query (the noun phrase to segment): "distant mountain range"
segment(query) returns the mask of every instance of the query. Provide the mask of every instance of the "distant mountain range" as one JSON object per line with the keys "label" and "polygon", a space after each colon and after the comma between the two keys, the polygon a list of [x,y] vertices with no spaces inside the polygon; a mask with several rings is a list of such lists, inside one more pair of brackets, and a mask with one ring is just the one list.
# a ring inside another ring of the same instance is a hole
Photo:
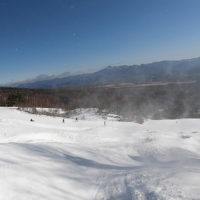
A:
{"label": "distant mountain range", "polygon": [[68,73],[60,76],[47,76],[37,77],[36,79],[28,80],[23,82],[19,82],[12,84],[7,85],[11,87],[28,88],[57,88],[71,86],[75,87],[78,86],[90,86],[99,85],[114,84],[127,83],[142,84],[160,82],[166,82],[189,81],[200,81],[200,56],[199,58],[187,59],[176,61],[167,61],[155,62],[147,64],[135,65],[129,66],[125,65],[121,66],[110,66],[97,72],[84,74],[72,75]]}
{"label": "distant mountain range", "polygon": [[23,85],[37,82],[49,80],[60,78],[65,78],[71,75],[73,75],[69,72],[65,72],[57,75],[52,74],[54,75],[49,75],[43,74],[39,75],[34,78],[27,79],[25,80],[17,81],[6,84],[6,85],[14,87],[20,87],[20,85]]}

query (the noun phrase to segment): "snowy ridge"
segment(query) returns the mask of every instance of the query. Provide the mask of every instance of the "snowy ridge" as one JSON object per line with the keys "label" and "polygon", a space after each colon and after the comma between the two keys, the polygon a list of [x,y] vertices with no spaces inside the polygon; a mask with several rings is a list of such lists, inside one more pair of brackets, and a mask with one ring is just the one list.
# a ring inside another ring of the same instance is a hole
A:
{"label": "snowy ridge", "polygon": [[[85,110],[86,120],[65,119],[65,123],[62,123],[62,118],[39,115],[33,115],[19,111],[14,108],[0,108],[0,184],[1,188],[0,199],[11,199],[20,200],[24,199],[73,200],[85,200],[87,199],[102,200],[183,200],[200,199],[200,119],[194,119],[147,121],[143,125],[130,122],[107,121],[106,126],[104,126],[104,119],[95,118],[94,114],[88,110]],[[29,121],[32,118],[34,122]]]}

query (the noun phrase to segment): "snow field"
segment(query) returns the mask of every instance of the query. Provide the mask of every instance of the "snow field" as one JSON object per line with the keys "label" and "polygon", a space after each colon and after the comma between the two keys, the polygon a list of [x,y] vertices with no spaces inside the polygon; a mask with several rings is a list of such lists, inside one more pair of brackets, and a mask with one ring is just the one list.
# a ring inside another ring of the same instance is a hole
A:
{"label": "snow field", "polygon": [[[19,111],[14,108],[0,108],[0,199],[17,200],[42,200],[46,199],[51,200],[94,200],[183,200],[200,199],[200,119],[194,119],[147,121],[142,125],[131,122],[108,121],[104,127],[104,120],[97,116],[90,110],[85,110],[85,113],[79,114],[86,116],[86,120],[80,120],[77,122],[73,119],[65,119],[65,123],[62,123],[62,118],[39,115],[33,115]],[[35,122],[30,122],[31,117]]]}

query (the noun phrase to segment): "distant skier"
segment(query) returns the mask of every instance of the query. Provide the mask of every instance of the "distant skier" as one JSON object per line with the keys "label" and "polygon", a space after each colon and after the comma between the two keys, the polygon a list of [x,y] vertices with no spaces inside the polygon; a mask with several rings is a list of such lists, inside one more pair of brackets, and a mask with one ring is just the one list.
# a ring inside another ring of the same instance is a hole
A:
{"label": "distant skier", "polygon": [[34,122],[34,120],[32,119],[29,120],[32,122]]}
{"label": "distant skier", "polygon": [[106,121],[104,121],[104,126],[106,126]]}
{"label": "distant skier", "polygon": [[62,122],[65,123],[65,120],[63,118]]}
{"label": "distant skier", "polygon": [[78,121],[78,118],[76,116],[75,121],[79,122]]}

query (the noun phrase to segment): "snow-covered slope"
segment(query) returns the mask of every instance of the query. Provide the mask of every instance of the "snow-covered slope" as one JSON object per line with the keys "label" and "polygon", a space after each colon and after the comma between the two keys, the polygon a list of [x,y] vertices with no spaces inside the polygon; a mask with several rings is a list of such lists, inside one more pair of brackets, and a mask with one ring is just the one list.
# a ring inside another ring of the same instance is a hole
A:
{"label": "snow-covered slope", "polygon": [[[41,200],[45,199],[52,200],[130,200],[157,200],[200,199],[200,119],[194,119],[173,120],[151,121],[147,121],[143,125],[125,122],[107,121],[105,127],[103,119],[93,120],[79,120],[78,122],[73,119],[67,119],[62,124],[62,118],[32,115],[19,111],[14,108],[0,108],[0,199],[5,200]],[[34,122],[29,121],[32,118]]]}

